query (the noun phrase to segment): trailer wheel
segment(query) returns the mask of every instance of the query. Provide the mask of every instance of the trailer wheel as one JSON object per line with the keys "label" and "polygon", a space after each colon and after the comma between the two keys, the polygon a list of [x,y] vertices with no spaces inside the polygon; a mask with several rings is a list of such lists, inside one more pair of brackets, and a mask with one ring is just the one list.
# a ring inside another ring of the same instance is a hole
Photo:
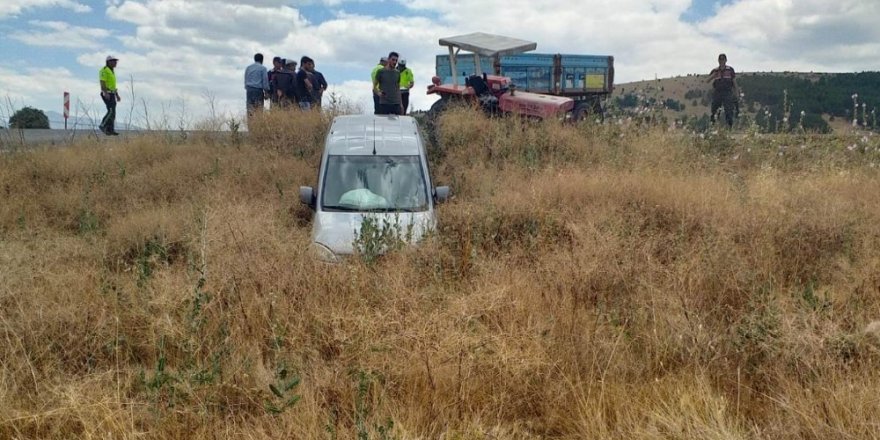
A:
{"label": "trailer wheel", "polygon": [[583,101],[578,101],[575,105],[572,111],[572,121],[579,122],[586,120],[595,116],[599,117],[600,121],[604,119],[604,112],[599,101],[597,100],[587,100]]}

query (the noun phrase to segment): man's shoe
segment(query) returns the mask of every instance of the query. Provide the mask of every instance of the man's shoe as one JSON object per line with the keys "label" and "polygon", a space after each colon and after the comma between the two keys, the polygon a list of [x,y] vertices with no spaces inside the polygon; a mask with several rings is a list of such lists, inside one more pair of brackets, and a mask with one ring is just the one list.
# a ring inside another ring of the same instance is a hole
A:
{"label": "man's shoe", "polygon": [[112,136],[118,136],[119,134],[120,133],[113,131],[109,131],[111,132],[107,132],[106,134]]}

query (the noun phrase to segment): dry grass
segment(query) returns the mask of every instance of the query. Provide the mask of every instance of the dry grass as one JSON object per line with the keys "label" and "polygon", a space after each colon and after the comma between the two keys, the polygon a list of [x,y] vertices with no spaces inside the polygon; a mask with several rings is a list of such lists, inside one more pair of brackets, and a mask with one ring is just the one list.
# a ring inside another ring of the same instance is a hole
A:
{"label": "dry grass", "polygon": [[0,156],[0,434],[1,438],[351,438],[364,439],[637,438],[784,439],[877,438],[880,297],[880,182],[876,171],[879,141],[832,137],[694,138],[657,129],[586,125],[575,127],[486,118],[460,109],[444,116],[439,129],[445,148],[433,150],[435,181],[452,185],[457,198],[441,208],[441,231],[418,248],[399,251],[371,264],[323,265],[308,259],[309,212],[297,202],[297,185],[313,184],[326,119],[311,115],[274,113],[251,123],[251,137],[233,145],[198,139],[143,138],[105,148],[86,145]]}

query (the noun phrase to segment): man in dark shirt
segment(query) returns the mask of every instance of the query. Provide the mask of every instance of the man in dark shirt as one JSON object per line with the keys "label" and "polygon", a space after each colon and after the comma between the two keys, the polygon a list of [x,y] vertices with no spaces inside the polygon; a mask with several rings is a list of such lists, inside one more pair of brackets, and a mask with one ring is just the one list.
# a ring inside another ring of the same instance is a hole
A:
{"label": "man in dark shirt", "polygon": [[313,85],[313,106],[319,109],[321,108],[322,101],[322,97],[328,86],[325,78],[322,73],[314,69],[314,63],[311,68],[311,72],[314,78]]}
{"label": "man in dark shirt", "polygon": [[314,68],[314,62],[309,56],[302,56],[300,63],[300,68],[296,75],[297,83],[297,91],[299,106],[301,110],[310,110],[313,102],[314,84],[314,75],[311,73]]}
{"label": "man in dark shirt", "polygon": [[269,83],[269,88],[270,106],[273,107],[279,104],[278,99],[279,95],[275,87],[275,77],[276,73],[283,71],[283,61],[281,57],[275,56],[273,59],[273,69],[267,72],[267,76]]}
{"label": "man in dark shirt", "polygon": [[711,107],[711,120],[714,124],[719,109],[723,106],[727,125],[732,128],[737,100],[737,88],[734,69],[726,64],[727,60],[726,54],[721,53],[718,58],[719,66],[710,72],[708,82],[711,82],[713,87],[713,95]]}
{"label": "man in dark shirt", "polygon": [[292,60],[288,60],[284,68],[274,74],[272,83],[274,90],[276,102],[282,107],[286,108],[293,103],[297,103],[298,99],[296,93],[296,62]]}
{"label": "man in dark shirt", "polygon": [[387,62],[384,68],[380,69],[376,74],[373,84],[374,93],[378,94],[379,98],[379,112],[376,114],[387,114],[400,115],[403,113],[402,106],[402,101],[400,91],[400,73],[397,69],[397,63],[400,56],[395,52],[391,52],[387,58]]}

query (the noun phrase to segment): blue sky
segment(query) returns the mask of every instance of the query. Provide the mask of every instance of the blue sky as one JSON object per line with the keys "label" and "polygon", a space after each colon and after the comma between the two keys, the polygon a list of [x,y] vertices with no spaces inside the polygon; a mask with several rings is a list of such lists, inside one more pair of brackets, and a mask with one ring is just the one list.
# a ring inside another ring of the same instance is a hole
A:
{"label": "blue sky", "polygon": [[370,108],[368,73],[378,57],[392,50],[400,51],[417,76],[412,101],[416,108],[427,108],[435,98],[422,92],[433,74],[433,56],[440,52],[438,38],[478,31],[501,34],[538,42],[538,52],[614,55],[618,83],[649,78],[708,72],[720,51],[728,54],[732,65],[741,71],[783,70],[842,71],[880,70],[880,32],[874,21],[880,14],[878,0],[799,1],[759,0],[504,0],[243,0],[1,0],[0,9],[0,72],[1,116],[7,119],[10,109],[28,105],[59,112],[62,91],[72,93],[73,113],[102,114],[96,76],[108,53],[119,57],[118,75],[123,98],[120,111],[139,125],[151,119],[193,124],[213,114],[222,118],[243,113],[242,71],[256,51],[291,58],[310,55],[331,83],[331,90],[353,105]]}

